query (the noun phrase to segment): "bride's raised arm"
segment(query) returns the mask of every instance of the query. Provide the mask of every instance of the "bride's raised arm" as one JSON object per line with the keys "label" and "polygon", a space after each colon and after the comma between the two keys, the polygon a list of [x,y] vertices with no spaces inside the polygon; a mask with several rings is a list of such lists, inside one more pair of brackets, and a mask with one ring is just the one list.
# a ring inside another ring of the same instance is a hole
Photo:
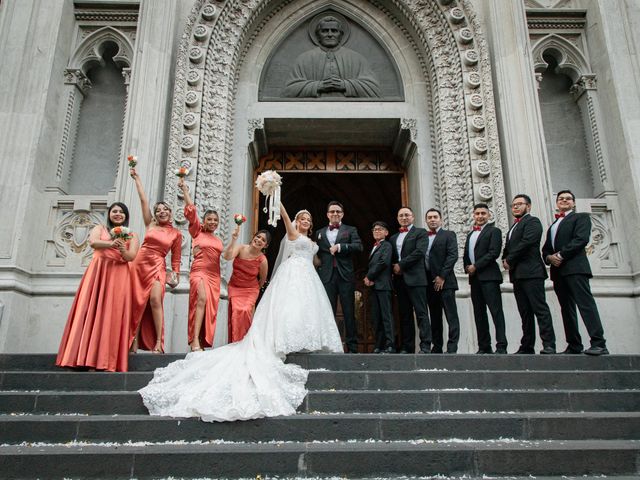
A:
{"label": "bride's raised arm", "polygon": [[299,235],[292,222],[283,204],[280,202],[280,209],[281,217],[284,222],[287,234],[287,238],[292,241],[296,239]]}

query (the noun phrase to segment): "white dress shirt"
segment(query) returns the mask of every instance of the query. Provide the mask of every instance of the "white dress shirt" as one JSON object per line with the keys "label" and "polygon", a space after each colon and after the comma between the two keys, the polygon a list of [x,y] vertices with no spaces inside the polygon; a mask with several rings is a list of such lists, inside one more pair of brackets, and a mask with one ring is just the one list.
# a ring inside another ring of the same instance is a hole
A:
{"label": "white dress shirt", "polygon": [[482,225],[480,230],[473,230],[469,239],[468,254],[471,264],[475,264],[475,248],[477,240],[483,229],[487,224]]}
{"label": "white dress shirt", "polygon": [[408,228],[407,226],[408,230],[407,232],[400,232],[397,238],[396,243],[396,247],[398,256],[398,260],[401,260],[401,252],[403,243],[405,238],[407,234],[413,227],[413,225],[409,225]]}
{"label": "white dress shirt", "polygon": [[552,247],[555,251],[555,239],[557,232],[558,228],[561,223],[569,214],[573,213],[573,209],[565,212],[565,216],[557,218],[555,222],[551,225],[550,234],[551,232],[551,241]]}

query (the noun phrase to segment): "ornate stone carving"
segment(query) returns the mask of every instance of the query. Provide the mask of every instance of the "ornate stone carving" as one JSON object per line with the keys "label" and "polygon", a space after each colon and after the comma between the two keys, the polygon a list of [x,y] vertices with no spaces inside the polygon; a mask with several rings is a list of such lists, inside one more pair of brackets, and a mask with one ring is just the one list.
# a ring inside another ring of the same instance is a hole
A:
{"label": "ornate stone carving", "polygon": [[72,85],[76,87],[83,95],[86,94],[91,87],[91,82],[82,70],[78,68],[67,68],[64,72],[64,83],[67,85]]}
{"label": "ornate stone carving", "polygon": [[48,245],[48,266],[87,266],[94,252],[89,246],[88,242],[90,230],[96,225],[103,223],[106,209],[106,205],[97,205],[95,210],[73,210],[73,202],[63,202],[53,207],[55,222]]}
{"label": "ornate stone carving", "polygon": [[570,92],[576,102],[587,90],[597,90],[597,82],[595,74],[586,74],[581,76],[575,84],[570,88]]}

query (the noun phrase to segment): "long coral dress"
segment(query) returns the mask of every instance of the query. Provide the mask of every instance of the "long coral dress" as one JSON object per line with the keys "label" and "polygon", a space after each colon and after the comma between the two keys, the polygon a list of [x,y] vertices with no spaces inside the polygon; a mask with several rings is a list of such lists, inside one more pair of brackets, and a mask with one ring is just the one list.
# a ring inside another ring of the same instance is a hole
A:
{"label": "long coral dress", "polygon": [[192,246],[200,248],[191,265],[190,278],[188,332],[188,341],[190,345],[194,341],[195,319],[195,313],[198,296],[198,286],[202,282],[205,288],[206,296],[205,312],[199,336],[199,342],[202,347],[211,347],[213,344],[220,293],[220,258],[223,248],[222,241],[211,233],[203,231],[194,205],[187,205],[184,210],[185,216],[189,222],[189,232],[193,239]]}
{"label": "long coral dress", "polygon": [[[162,299],[164,301],[166,276],[166,256],[171,250],[171,265],[174,272],[178,273],[180,267],[182,235],[179,230],[170,225],[164,226],[155,226],[147,231],[143,242],[136,258],[132,265],[132,277],[133,299],[130,344],[135,337],[139,325],[141,324],[138,348],[145,350],[152,350],[156,342],[156,334],[149,300],[151,290],[155,281],[159,281],[162,291]],[[163,352],[164,350],[164,310],[161,339]]]}
{"label": "long coral dress", "polygon": [[[67,320],[55,364],[62,367],[86,367],[101,370],[126,372],[128,368],[129,330],[131,315],[132,295],[129,262],[123,259],[119,251],[115,248],[95,249],[91,262],[82,278]],[[100,236],[100,240],[107,241],[111,238],[105,226]]]}
{"label": "long coral dress", "polygon": [[260,290],[258,279],[258,275],[261,263],[267,258],[263,255],[250,259],[244,259],[236,257],[233,264],[233,272],[228,287],[229,302],[228,327],[228,339],[229,343],[236,342],[242,340],[251,326],[255,306]]}

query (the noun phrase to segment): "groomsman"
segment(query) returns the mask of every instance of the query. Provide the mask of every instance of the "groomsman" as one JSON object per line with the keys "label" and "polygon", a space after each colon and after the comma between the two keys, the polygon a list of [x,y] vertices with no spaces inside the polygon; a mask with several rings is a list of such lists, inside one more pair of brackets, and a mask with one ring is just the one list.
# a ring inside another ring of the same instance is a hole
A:
{"label": "groomsman", "polygon": [[375,344],[374,353],[395,353],[394,325],[392,313],[392,264],[393,248],[391,243],[385,240],[389,233],[389,229],[386,223],[381,221],[375,221],[372,226],[372,232],[375,243],[369,257],[368,271],[364,279],[364,284],[371,288],[369,297],[370,301],[372,321],[375,333]]}
{"label": "groomsman", "polygon": [[395,288],[398,300],[402,334],[400,353],[413,353],[415,349],[415,336],[414,311],[418,323],[420,339],[420,353],[430,353],[431,345],[431,329],[427,307],[426,289],[427,285],[427,279],[424,260],[428,244],[427,230],[413,226],[414,218],[413,211],[408,207],[403,207],[398,211],[397,218],[400,227],[399,232],[393,235],[390,239],[393,249],[393,272],[395,276]]}
{"label": "groomsman", "polygon": [[546,269],[540,254],[540,243],[543,231],[541,221],[530,214],[531,206],[531,198],[524,194],[519,194],[514,197],[511,206],[511,210],[514,217],[514,222],[507,234],[507,239],[503,254],[503,266],[509,273],[510,279],[513,284],[514,294],[522,321],[523,334],[520,347],[516,353],[523,354],[534,354],[535,336],[535,326],[534,315],[537,320],[543,347],[540,354],[555,354],[555,338],[550,311],[545,298],[544,282],[547,277]]}
{"label": "groomsman", "polygon": [[558,211],[555,222],[548,229],[543,251],[545,262],[551,266],[550,270],[555,292],[561,307],[562,318],[568,347],[563,353],[581,353],[584,349],[578,329],[576,305],[590,336],[590,347],[583,352],[590,355],[608,354],[604,333],[597,306],[590,289],[589,280],[592,274],[585,250],[591,234],[591,221],[589,213],[575,213],[575,196],[570,190],[563,190],[557,193],[556,207]]}
{"label": "groomsman", "polygon": [[321,263],[318,272],[334,312],[336,315],[338,297],[340,298],[345,326],[345,341],[348,353],[358,353],[358,348],[357,330],[354,313],[355,301],[354,297],[355,289],[354,279],[353,256],[361,252],[363,248],[361,240],[355,227],[343,224],[344,209],[341,203],[336,201],[331,201],[327,208],[327,216],[330,224],[317,232],[318,256]]}
{"label": "groomsman", "polygon": [[453,269],[458,259],[458,251],[457,238],[454,232],[443,229],[441,213],[438,209],[431,208],[426,212],[425,219],[428,228],[427,233],[429,241],[425,261],[428,282],[427,291],[427,298],[431,322],[432,340],[433,345],[430,353],[443,353],[443,309],[446,316],[448,327],[448,337],[446,353],[457,353],[460,328],[455,293],[458,288],[457,280]]}
{"label": "groomsman", "polygon": [[493,354],[487,311],[487,307],[491,314],[495,329],[496,341],[496,354],[507,354],[507,343],[505,321],[502,304],[500,286],[503,279],[497,260],[500,256],[502,244],[501,230],[489,223],[491,216],[488,205],[484,203],[479,203],[474,206],[473,212],[474,224],[472,231],[468,233],[464,249],[463,262],[465,271],[469,276],[471,295],[478,341],[478,354]]}

